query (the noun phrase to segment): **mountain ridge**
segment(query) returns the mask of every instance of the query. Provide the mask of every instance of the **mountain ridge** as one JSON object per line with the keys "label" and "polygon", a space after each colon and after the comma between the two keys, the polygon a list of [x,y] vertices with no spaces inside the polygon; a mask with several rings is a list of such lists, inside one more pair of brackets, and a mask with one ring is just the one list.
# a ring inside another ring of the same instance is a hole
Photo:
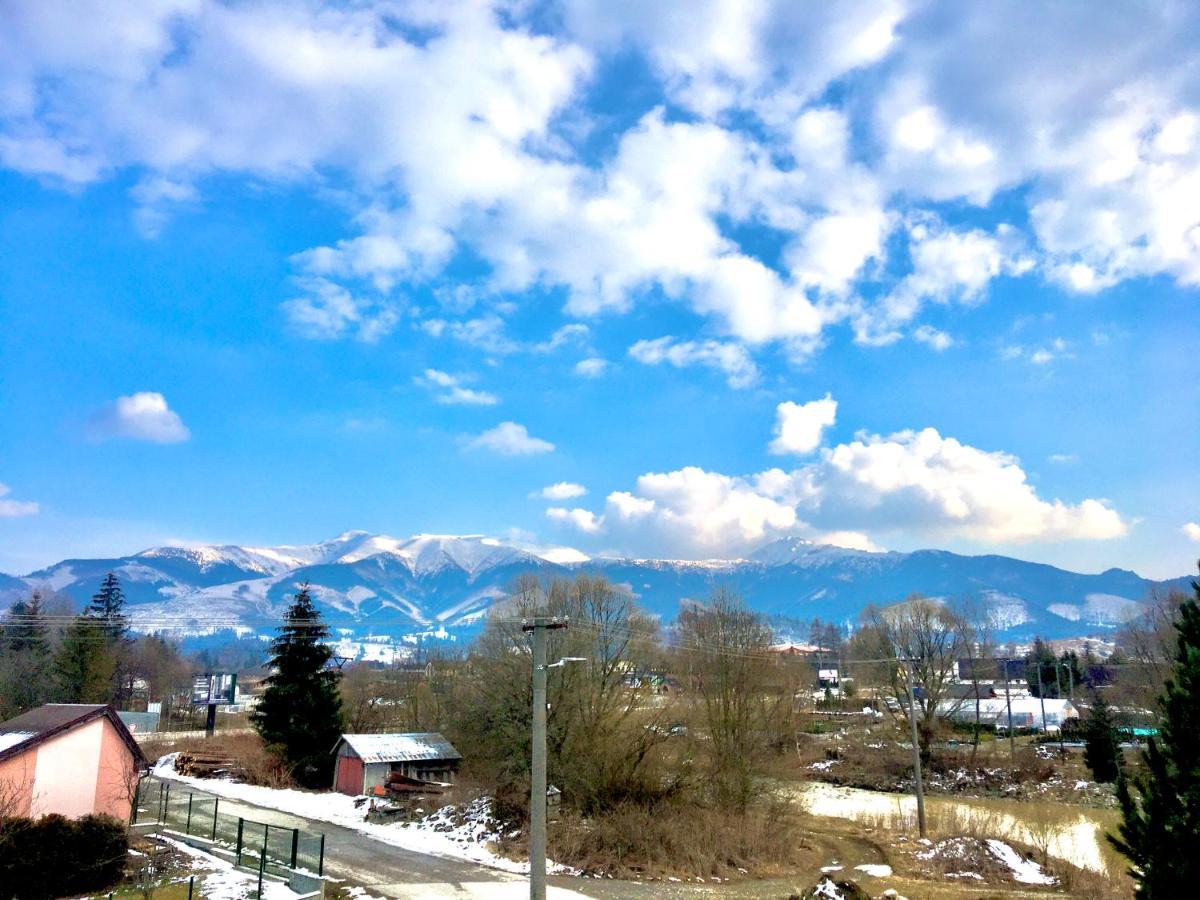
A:
{"label": "mountain ridge", "polygon": [[627,588],[654,615],[673,620],[682,602],[701,600],[720,584],[740,590],[751,607],[778,617],[853,622],[864,605],[894,603],[914,592],[945,599],[976,597],[986,601],[996,631],[1005,638],[1078,635],[1094,628],[1106,632],[1140,611],[1151,589],[1186,585],[1187,577],[1155,581],[1116,567],[1097,574],[1084,574],[995,554],[968,556],[934,548],[907,552],[849,549],[785,536],[740,559],[676,560],[586,555],[570,548],[527,548],[483,535],[418,534],[402,539],[352,530],[315,544],[256,547],[220,544],[148,548],[128,556],[105,559],[67,559],[19,578],[0,574],[0,607],[40,585],[61,592],[82,605],[110,569],[122,577],[134,627],[196,635],[226,630],[268,634],[300,584],[307,581],[331,625],[343,634],[472,630],[519,575],[530,571],[553,577],[594,569]]}

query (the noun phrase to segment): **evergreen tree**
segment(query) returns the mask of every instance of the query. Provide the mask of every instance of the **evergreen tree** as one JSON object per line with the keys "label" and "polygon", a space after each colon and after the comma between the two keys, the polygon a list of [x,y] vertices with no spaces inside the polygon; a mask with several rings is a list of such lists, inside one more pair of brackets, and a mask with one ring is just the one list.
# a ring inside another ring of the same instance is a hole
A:
{"label": "evergreen tree", "polygon": [[1112,715],[1111,709],[1102,696],[1096,695],[1089,715],[1085,725],[1085,737],[1084,760],[1097,782],[1108,783],[1116,781],[1121,772],[1122,760],[1118,734]]}
{"label": "evergreen tree", "polygon": [[1162,715],[1159,738],[1151,737],[1143,757],[1147,771],[1131,778],[1118,777],[1117,792],[1122,814],[1119,836],[1109,836],[1114,846],[1130,860],[1137,896],[1154,900],[1192,896],[1200,880],[1200,855],[1195,852],[1195,835],[1200,832],[1200,605],[1200,582],[1192,582],[1196,598],[1185,600],[1180,606],[1174,667],[1160,700]]}
{"label": "evergreen tree", "polygon": [[66,631],[51,665],[57,697],[62,702],[85,703],[108,703],[112,701],[117,673],[117,656],[108,635],[101,624],[89,616],[79,616]]}
{"label": "evergreen tree", "polygon": [[6,719],[40,705],[50,696],[47,623],[44,617],[43,603],[40,593],[35,591],[30,598],[17,601],[4,616],[4,622],[0,624],[0,719]]}
{"label": "evergreen tree", "polygon": [[1055,681],[1055,672],[1058,661],[1050,645],[1037,636],[1026,660],[1026,678],[1031,696],[1035,697],[1056,698],[1058,694]]}
{"label": "evergreen tree", "polygon": [[34,591],[28,599],[19,600],[11,606],[5,617],[7,621],[5,627],[0,633],[0,646],[4,647],[6,653],[18,653],[27,652],[44,656],[48,647],[46,625],[42,600],[40,592]]}
{"label": "evergreen tree", "polygon": [[331,752],[343,728],[342,704],[339,688],[339,673],[328,668],[334,652],[325,641],[329,635],[305,583],[297,594],[271,647],[270,675],[266,680],[266,688],[252,718],[253,724],[263,739],[290,766],[299,783],[312,787],[328,787],[334,761]]}
{"label": "evergreen tree", "polygon": [[128,621],[124,611],[125,599],[120,582],[115,573],[110,571],[105,576],[98,591],[92,598],[87,611],[87,615],[104,623],[104,630],[114,642],[125,638],[128,631]]}

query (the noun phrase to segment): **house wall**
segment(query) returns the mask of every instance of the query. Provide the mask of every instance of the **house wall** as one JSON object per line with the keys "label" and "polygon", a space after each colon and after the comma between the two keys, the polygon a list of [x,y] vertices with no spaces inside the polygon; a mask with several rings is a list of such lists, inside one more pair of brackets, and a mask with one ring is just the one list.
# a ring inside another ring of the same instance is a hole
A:
{"label": "house wall", "polygon": [[27,752],[16,756],[0,763],[0,817],[7,815],[22,817],[30,815],[34,778],[34,769],[36,761],[36,747]]}
{"label": "house wall", "polygon": [[79,817],[93,812],[102,753],[103,736],[106,723],[103,719],[97,719],[72,729],[37,746],[31,815],[35,818],[48,813],[57,813],[70,817]]}
{"label": "house wall", "polygon": [[137,777],[137,765],[132,753],[121,738],[115,726],[108,719],[102,719],[102,736],[93,809],[94,813],[110,815],[127,822],[131,816],[133,795],[136,789]]}

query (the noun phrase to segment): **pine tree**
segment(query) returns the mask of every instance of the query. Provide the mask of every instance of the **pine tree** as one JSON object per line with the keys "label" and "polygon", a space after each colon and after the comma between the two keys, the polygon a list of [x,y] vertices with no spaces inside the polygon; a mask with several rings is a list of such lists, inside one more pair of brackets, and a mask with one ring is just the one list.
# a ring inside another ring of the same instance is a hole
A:
{"label": "pine tree", "polygon": [[57,695],[61,702],[86,703],[108,703],[112,701],[117,673],[117,655],[102,625],[89,616],[79,616],[65,632],[51,666]]}
{"label": "pine tree", "polygon": [[124,613],[125,597],[119,580],[115,573],[110,571],[105,576],[98,591],[92,598],[87,611],[87,615],[103,622],[105,631],[115,641],[123,639],[128,631],[128,619]]}
{"label": "pine tree", "polygon": [[1143,757],[1147,771],[1131,778],[1118,777],[1117,792],[1123,819],[1118,836],[1108,836],[1113,845],[1130,860],[1137,896],[1154,900],[1191,896],[1200,882],[1200,854],[1195,853],[1195,835],[1200,832],[1200,605],[1200,582],[1192,582],[1196,598],[1183,601],[1176,626],[1177,640],[1174,668],[1160,701],[1162,713],[1159,738],[1151,737]]}
{"label": "pine tree", "polygon": [[1117,730],[1114,723],[1111,709],[1102,696],[1097,695],[1085,725],[1085,737],[1084,760],[1097,782],[1109,783],[1117,780],[1121,772],[1122,759]]}
{"label": "pine tree", "polygon": [[9,718],[43,703],[50,695],[48,666],[49,662],[47,627],[40,593],[35,591],[30,598],[17,601],[4,616],[4,622],[0,624],[0,719]]}
{"label": "pine tree", "polygon": [[333,765],[332,750],[344,726],[338,673],[327,668],[334,652],[324,641],[329,635],[305,583],[295,596],[277,636],[271,644],[271,674],[266,681],[267,686],[252,718],[253,724],[266,743],[275,750],[292,769],[294,776],[302,785],[327,788]]}

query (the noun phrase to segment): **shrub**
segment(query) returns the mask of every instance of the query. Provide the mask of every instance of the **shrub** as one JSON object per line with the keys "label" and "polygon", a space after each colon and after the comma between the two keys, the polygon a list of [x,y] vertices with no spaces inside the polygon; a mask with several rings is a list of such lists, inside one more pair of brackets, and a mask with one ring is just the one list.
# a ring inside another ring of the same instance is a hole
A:
{"label": "shrub", "polygon": [[90,815],[74,821],[59,815],[48,815],[39,819],[15,818],[0,820],[0,900],[34,900],[75,895],[106,888],[122,878],[128,854],[128,837],[125,825],[113,817]]}

